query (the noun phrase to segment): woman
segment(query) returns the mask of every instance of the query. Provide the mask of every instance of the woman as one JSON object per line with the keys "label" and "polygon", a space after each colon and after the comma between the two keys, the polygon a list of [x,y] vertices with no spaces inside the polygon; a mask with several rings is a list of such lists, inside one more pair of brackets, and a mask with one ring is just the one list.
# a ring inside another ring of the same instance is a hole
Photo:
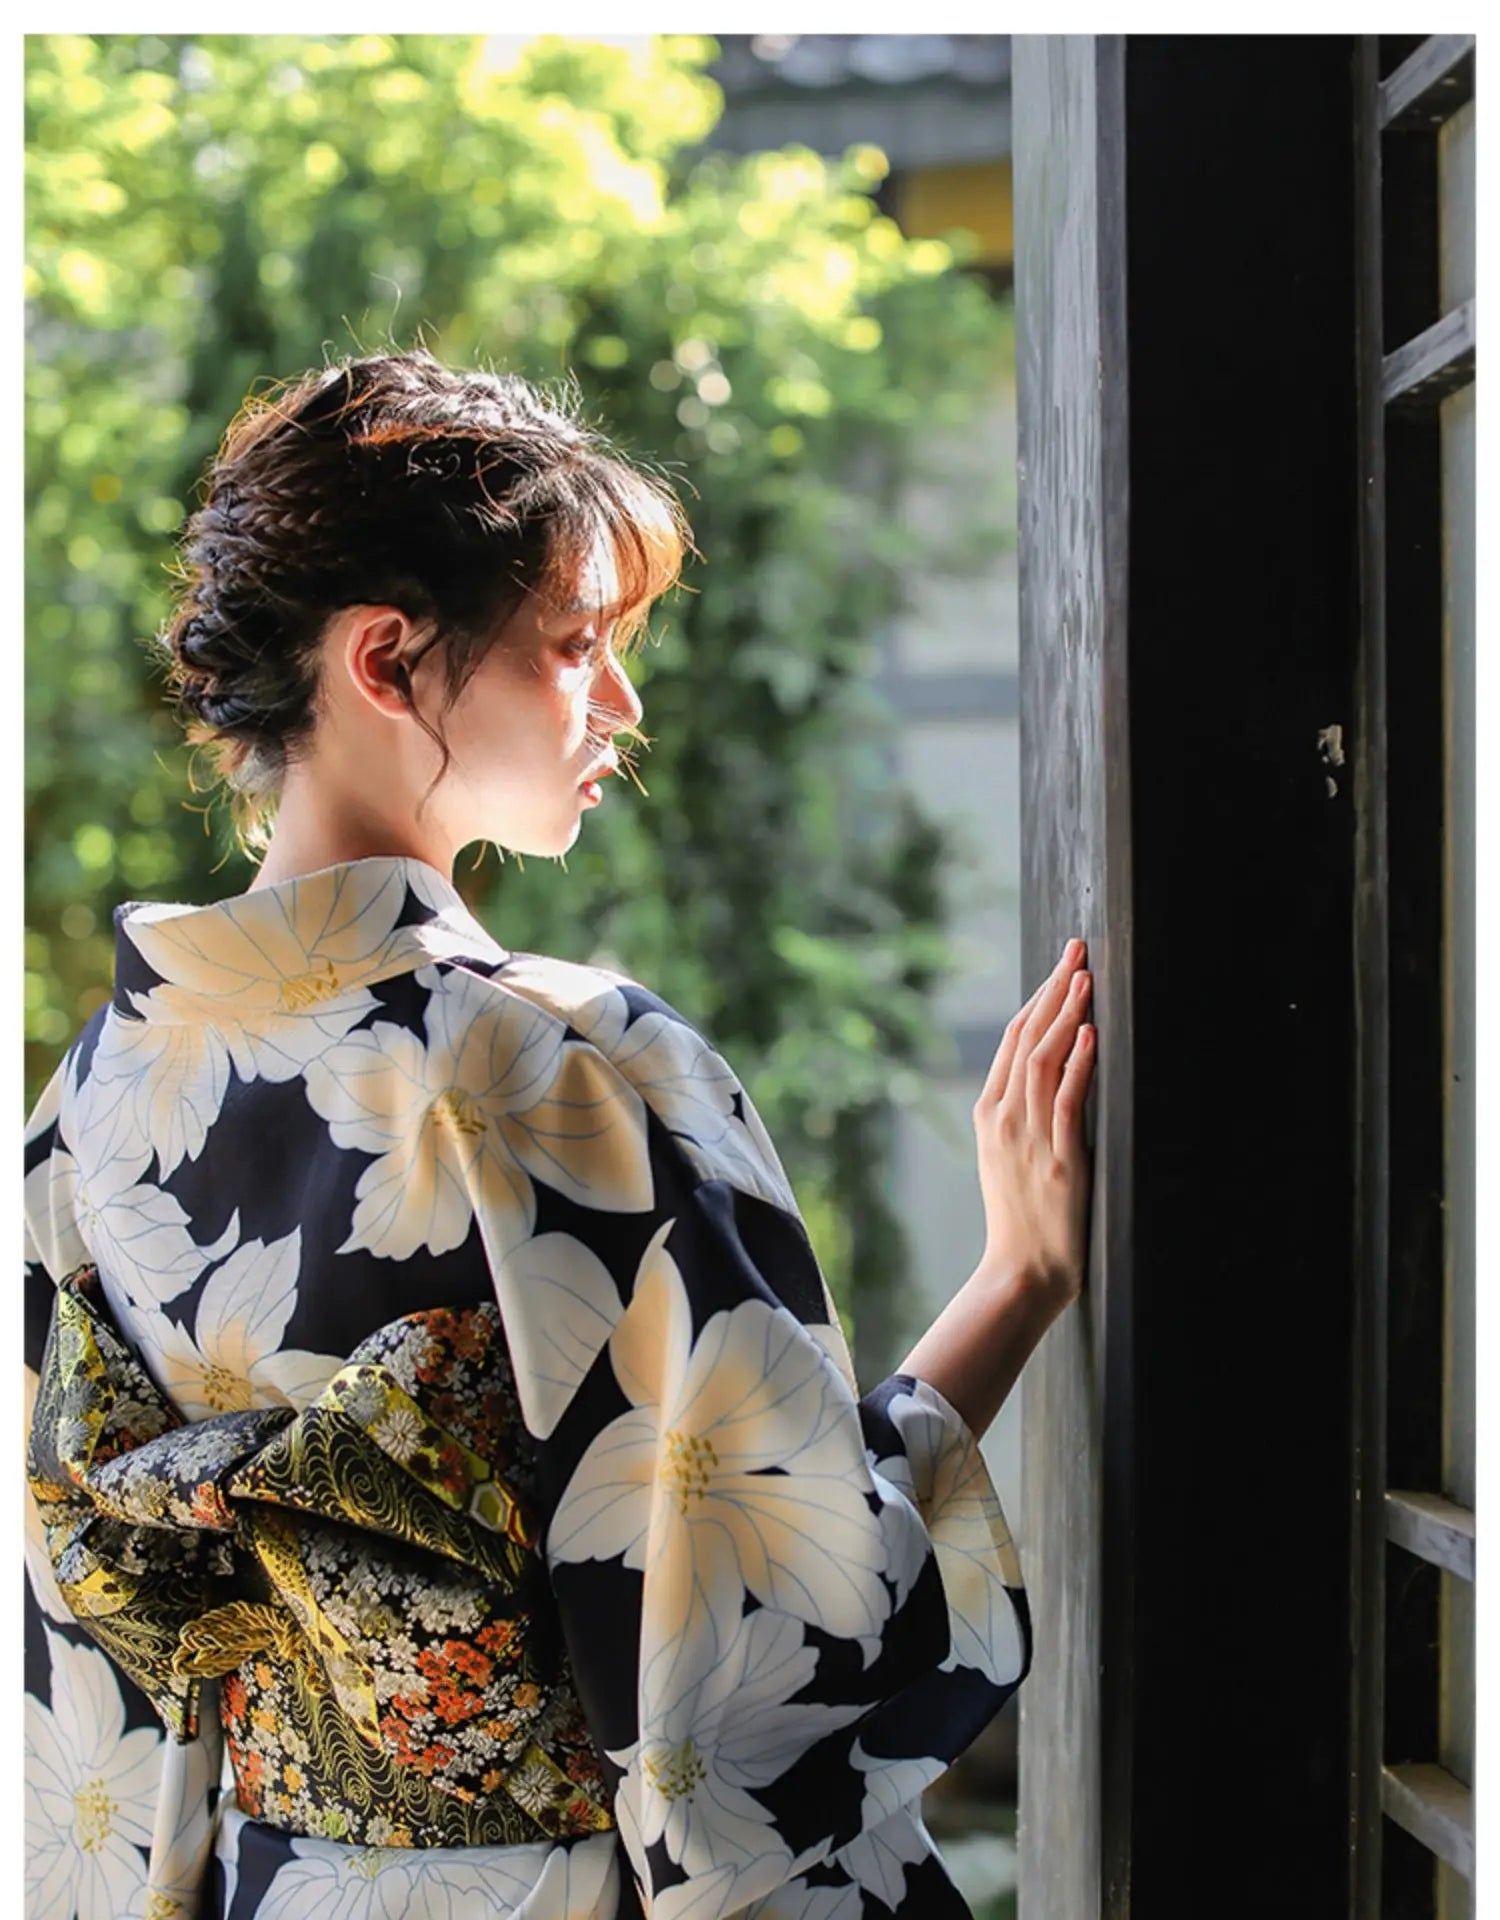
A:
{"label": "woman", "polygon": [[248,892],[207,906],[136,902],[118,910],[115,993],[71,1046],[26,1129],[34,1626],[28,1673],[28,1916],[103,1915],[581,1920],[966,1914],[920,1820],[920,1794],[990,1720],[1027,1671],[1031,1635],[1017,1558],[976,1444],[1040,1336],[1081,1286],[1089,1177],[1081,1114],[1092,1062],[1079,943],[1010,1024],[974,1111],[988,1234],[981,1265],[896,1373],[863,1396],[777,1152],[730,1068],[671,1006],[623,975],[499,947],[451,885],[453,859],[476,838],[543,855],[565,852],[643,713],[620,650],[680,566],[686,532],[671,495],[516,377],[451,370],[423,351],[356,359],[246,405],[229,429],[185,538],[180,604],[163,638],[191,738],[212,745],[262,863]]}

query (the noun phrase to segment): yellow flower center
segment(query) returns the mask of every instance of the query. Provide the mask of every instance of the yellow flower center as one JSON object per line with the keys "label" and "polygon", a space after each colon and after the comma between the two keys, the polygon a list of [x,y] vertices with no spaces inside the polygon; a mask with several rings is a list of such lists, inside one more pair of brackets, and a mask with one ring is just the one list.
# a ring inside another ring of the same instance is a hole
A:
{"label": "yellow flower center", "polygon": [[183,1911],[182,1900],[156,1889],[148,1894],[145,1909],[145,1920],[172,1920]]}
{"label": "yellow flower center", "polygon": [[100,1851],[109,1837],[113,1815],[118,1811],[117,1803],[108,1795],[103,1779],[97,1777],[75,1792],[75,1833],[82,1850],[91,1853]]}
{"label": "yellow flower center", "polygon": [[676,1493],[680,1512],[686,1513],[690,1498],[703,1495],[709,1487],[710,1469],[718,1466],[718,1456],[711,1442],[698,1436],[669,1429],[663,1436],[666,1456],[661,1468],[661,1481]]}
{"label": "yellow flower center", "polygon": [[202,1378],[203,1397],[216,1412],[247,1410],[254,1404],[249,1382],[217,1362],[210,1362],[204,1368]]}
{"label": "yellow flower center", "polygon": [[338,993],[341,984],[331,962],[325,959],[321,967],[308,969],[300,973],[283,977],[279,997],[284,1010],[292,1012],[300,1011]]}
{"label": "yellow flower center", "polygon": [[382,1856],[381,1848],[368,1847],[361,1850],[349,1852],[343,1863],[349,1876],[366,1881],[374,1881],[387,1862]]}
{"label": "yellow flower center", "polygon": [[649,1784],[669,1800],[692,1797],[697,1784],[706,1777],[707,1769],[692,1740],[688,1739],[676,1748],[668,1748],[661,1755],[643,1757],[642,1770]]}
{"label": "yellow flower center", "polygon": [[449,1086],[433,1102],[430,1109],[430,1118],[436,1126],[458,1135],[476,1136],[485,1133],[486,1121],[477,1101],[458,1086]]}

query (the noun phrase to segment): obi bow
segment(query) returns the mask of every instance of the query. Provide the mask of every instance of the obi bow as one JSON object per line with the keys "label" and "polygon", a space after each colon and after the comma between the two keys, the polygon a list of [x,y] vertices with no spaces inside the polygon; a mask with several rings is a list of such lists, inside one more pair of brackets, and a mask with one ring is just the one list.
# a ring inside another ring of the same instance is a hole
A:
{"label": "obi bow", "polygon": [[365,1339],[310,1405],[257,1407],[185,1421],[119,1331],[90,1263],[58,1283],[29,1437],[26,1468],[60,1590],[78,1620],[145,1694],[176,1741],[195,1738],[202,1679],[281,1668],[384,1761],[416,1768],[427,1785],[477,1805],[522,1778],[524,1818],[534,1831],[555,1835],[611,1828],[607,1792],[577,1707],[530,1511],[499,1462],[516,1453],[513,1384],[495,1305],[410,1314]]}

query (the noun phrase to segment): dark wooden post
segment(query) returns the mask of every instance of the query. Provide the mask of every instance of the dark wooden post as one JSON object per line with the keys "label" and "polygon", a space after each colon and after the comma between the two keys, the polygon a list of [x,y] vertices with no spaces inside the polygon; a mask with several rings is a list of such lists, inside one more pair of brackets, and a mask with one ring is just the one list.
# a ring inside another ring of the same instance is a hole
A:
{"label": "dark wooden post", "polygon": [[1095,1198],[1089,1295],[1051,1332],[1025,1377],[1022,1552],[1037,1621],[1038,1663],[1021,1694],[1021,1920],[1174,1920],[1181,1912],[1342,1914],[1347,1904],[1354,1030],[1353,861],[1357,591],[1352,39],[1332,36],[1018,37],[1014,49],[1020,515],[1023,964],[1029,989],[1075,930],[1089,939],[1101,1043],[1094,1116]]}
{"label": "dark wooden post", "polygon": [[[1130,1169],[1130,760],[1124,722],[1128,509],[1122,38],[1027,36],[1013,41],[1020,579],[1023,974],[1029,991],[1075,931],[1089,940],[1096,1022],[1106,1043],[1096,1074],[1097,1145],[1092,1264],[1088,1294],[1030,1363],[1023,1391],[1023,1559],[1038,1630],[1035,1668],[1021,1692],[1020,1909],[1026,1920],[1090,1920],[1100,1912],[1104,1809],[1128,1798],[1128,1781],[1103,1792],[1104,1720],[1121,1699],[1121,1669],[1103,1664],[1107,1639],[1129,1660],[1130,1554],[1114,1550],[1129,1507],[1129,1351]],[[1105,1604],[1106,1529],[1111,1530],[1109,1608]],[[1108,1757],[1115,1764],[1129,1749],[1114,1741]]]}

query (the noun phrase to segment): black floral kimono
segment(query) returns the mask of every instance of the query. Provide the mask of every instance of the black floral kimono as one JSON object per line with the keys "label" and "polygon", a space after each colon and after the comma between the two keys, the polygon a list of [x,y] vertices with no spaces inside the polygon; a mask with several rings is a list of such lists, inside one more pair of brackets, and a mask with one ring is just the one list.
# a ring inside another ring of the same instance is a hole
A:
{"label": "black floral kimono", "polygon": [[864,1396],[779,1158],[733,1072],[696,1031],[650,991],[612,972],[499,949],[435,868],[394,856],[347,863],[205,907],[137,903],[118,911],[116,990],[69,1050],[26,1129],[27,1363],[36,1376],[28,1455],[26,1822],[28,1920],[495,1920],[935,1919],[967,1913],[923,1827],[919,1797],[1016,1689],[1030,1660],[1028,1615],[1013,1545],[974,1436],[932,1386],[896,1373]]}

